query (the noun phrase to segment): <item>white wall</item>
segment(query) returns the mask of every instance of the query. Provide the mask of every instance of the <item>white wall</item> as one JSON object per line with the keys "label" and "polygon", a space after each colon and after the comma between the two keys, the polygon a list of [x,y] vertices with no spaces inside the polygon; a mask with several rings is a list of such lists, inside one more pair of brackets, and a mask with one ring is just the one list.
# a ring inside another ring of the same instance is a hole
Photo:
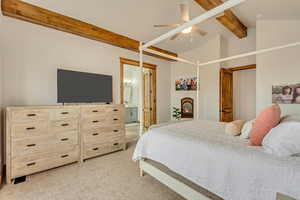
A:
{"label": "white wall", "polygon": [[[233,35],[229,38],[226,38],[222,37],[221,40],[221,56],[224,57],[232,56],[240,54],[249,52],[257,50],[256,49],[256,29],[254,28],[248,28],[248,34],[246,38],[240,39]],[[228,67],[232,67],[248,65],[257,63],[256,62],[256,56],[251,56],[243,58],[228,61],[221,63],[221,67],[227,68]]]}
{"label": "white wall", "polygon": [[[257,78],[256,82],[257,86],[256,100],[257,104],[257,115],[263,108],[272,104],[272,85],[277,85],[295,83],[300,83],[299,73],[300,75],[300,59],[299,57],[300,47],[298,46],[269,53],[260,55],[257,55]],[[261,49],[300,41],[300,21],[276,20],[261,20],[257,22],[257,49]],[[300,105],[280,105],[284,114],[300,113]]]}
{"label": "white wall", "polygon": [[[213,120],[218,121],[219,119],[219,74],[220,64],[214,64],[202,67],[201,66],[200,75],[200,104],[199,113],[201,119]],[[182,77],[184,78],[195,77],[196,75],[196,67],[194,66],[182,63],[173,63],[171,70],[171,106],[180,107],[180,102],[181,98],[185,97],[189,97],[194,98],[195,102],[194,111],[196,108],[196,92],[184,91],[175,91],[175,80]],[[198,48],[181,54],[180,53],[179,57],[185,58],[190,60],[203,62],[220,58],[220,47],[221,39],[219,35],[215,37],[210,39]]]}
{"label": "white wall", "polygon": [[[119,57],[124,57],[134,59],[138,59],[138,55],[134,52],[84,38],[44,27],[6,17],[2,17],[2,21],[0,35],[0,42],[5,50],[3,53],[4,81],[4,105],[55,105],[57,101],[56,71],[58,67],[75,70],[97,73],[112,75],[114,90],[113,94],[115,103],[119,103],[119,75],[120,64]],[[170,83],[170,62],[146,56],[144,61],[158,65],[157,74],[157,100],[158,122],[168,121],[170,118]]]}

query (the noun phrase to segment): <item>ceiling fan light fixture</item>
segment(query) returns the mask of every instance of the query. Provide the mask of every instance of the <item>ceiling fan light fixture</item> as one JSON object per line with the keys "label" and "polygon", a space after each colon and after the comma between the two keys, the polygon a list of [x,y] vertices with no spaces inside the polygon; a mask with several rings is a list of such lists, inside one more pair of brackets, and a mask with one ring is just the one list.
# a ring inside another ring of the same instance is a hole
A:
{"label": "ceiling fan light fixture", "polygon": [[187,34],[191,32],[192,31],[192,27],[189,27],[187,28],[183,30],[182,29],[182,33]]}

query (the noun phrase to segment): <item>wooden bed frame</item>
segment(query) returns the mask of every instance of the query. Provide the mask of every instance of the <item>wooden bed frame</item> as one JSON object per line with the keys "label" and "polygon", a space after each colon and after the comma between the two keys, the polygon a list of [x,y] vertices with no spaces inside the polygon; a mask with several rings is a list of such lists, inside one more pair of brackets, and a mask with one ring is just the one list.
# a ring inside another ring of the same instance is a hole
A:
{"label": "wooden bed frame", "polygon": [[[205,195],[204,195],[202,190],[201,192],[197,189],[196,189],[185,182],[171,175],[158,167],[154,165],[150,162],[147,160],[143,159],[139,161],[140,172],[140,176],[142,177],[146,174],[150,175],[183,197],[187,200],[210,200],[223,199],[209,192],[204,190]],[[295,200],[297,199],[278,193],[277,194],[276,200]]]}

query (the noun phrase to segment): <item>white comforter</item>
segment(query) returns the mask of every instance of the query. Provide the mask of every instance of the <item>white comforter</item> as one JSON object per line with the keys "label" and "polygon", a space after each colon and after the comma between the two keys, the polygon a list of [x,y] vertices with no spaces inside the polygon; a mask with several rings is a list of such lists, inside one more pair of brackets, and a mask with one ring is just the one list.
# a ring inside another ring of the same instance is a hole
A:
{"label": "white comforter", "polygon": [[225,134],[224,129],[225,124],[208,121],[194,121],[172,124],[152,129],[142,136],[138,142],[133,156],[133,160],[138,160],[142,158],[147,158],[158,162],[165,165],[173,171],[227,200],[276,200],[276,192],[280,192],[300,200],[300,157],[296,157],[280,158],[263,152],[262,147],[253,147],[248,145],[248,141]]}

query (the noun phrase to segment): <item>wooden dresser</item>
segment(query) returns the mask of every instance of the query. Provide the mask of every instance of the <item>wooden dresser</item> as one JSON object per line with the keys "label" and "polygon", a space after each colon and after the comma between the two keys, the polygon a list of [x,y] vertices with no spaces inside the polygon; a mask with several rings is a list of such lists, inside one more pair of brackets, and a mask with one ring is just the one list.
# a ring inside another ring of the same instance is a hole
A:
{"label": "wooden dresser", "polygon": [[121,149],[125,149],[125,109],[123,105],[109,105],[107,106],[97,106],[81,107],[81,119],[80,126],[82,138],[82,153],[81,158],[84,159],[90,158],[99,155],[104,154],[115,151]]}
{"label": "wooden dresser", "polygon": [[80,105],[76,106],[50,106],[28,107],[8,107],[6,110],[6,165],[7,183],[11,183],[13,179],[78,161],[119,150],[125,149],[125,127],[124,120],[125,110],[123,105]]}

